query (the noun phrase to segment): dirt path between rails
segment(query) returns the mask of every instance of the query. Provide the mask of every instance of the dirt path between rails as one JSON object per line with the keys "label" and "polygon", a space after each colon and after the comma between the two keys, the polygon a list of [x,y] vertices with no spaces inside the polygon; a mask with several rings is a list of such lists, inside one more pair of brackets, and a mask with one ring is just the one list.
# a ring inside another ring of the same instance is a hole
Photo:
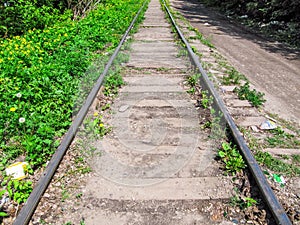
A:
{"label": "dirt path between rails", "polygon": [[[231,176],[224,176],[215,159],[215,149],[217,145],[208,132],[200,128],[200,121],[205,115],[204,110],[196,107],[196,102],[187,92],[184,82],[187,76],[195,74],[190,70],[190,64],[187,58],[179,55],[180,48],[175,44],[174,35],[158,0],[152,0],[145,14],[145,20],[135,35],[131,48],[129,63],[124,64],[122,75],[126,83],[119,91],[110,108],[111,112],[103,115],[104,124],[109,124],[113,130],[102,139],[96,140],[84,139],[84,150],[93,149],[93,157],[89,160],[92,171],[84,181],[78,179],[74,185],[68,180],[68,190],[58,181],[51,184],[38,208],[38,212],[32,220],[32,225],[39,224],[41,220],[48,224],[80,224],[83,220],[85,225],[124,224],[140,225],[147,224],[213,224],[218,225],[232,224],[223,215],[225,204],[234,194]],[[55,186],[62,186],[61,203],[55,196]],[[54,212],[51,216],[46,211]],[[75,189],[70,195],[71,188]],[[219,143],[218,139],[214,140]]]}
{"label": "dirt path between rails", "polygon": [[210,39],[221,54],[238,70],[245,75],[258,91],[264,92],[267,100],[265,104],[265,109],[270,113],[278,114],[281,118],[293,121],[299,124],[300,112],[300,55],[299,51],[285,49],[282,45],[265,40],[235,24],[230,22],[227,18],[216,13],[200,4],[198,0],[171,0],[171,6],[183,14],[195,28],[197,28],[206,38]]}

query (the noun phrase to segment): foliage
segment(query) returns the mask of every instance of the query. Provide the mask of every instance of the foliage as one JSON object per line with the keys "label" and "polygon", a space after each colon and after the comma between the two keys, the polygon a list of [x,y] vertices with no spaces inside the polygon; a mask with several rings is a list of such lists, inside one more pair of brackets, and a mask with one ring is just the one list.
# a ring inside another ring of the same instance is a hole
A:
{"label": "foliage", "polygon": [[26,155],[26,160],[36,167],[46,162],[59,144],[57,140],[68,128],[71,122],[74,104],[74,95],[78,90],[78,86],[88,67],[97,56],[94,52],[100,53],[115,48],[125,30],[128,26],[143,1],[132,0],[124,1],[113,0],[108,3],[100,4],[97,10],[92,11],[83,19],[79,21],[73,21],[66,19],[42,30],[38,29],[29,30],[26,35],[0,40],[0,89],[1,93],[0,100],[0,142],[1,168],[20,155]]}
{"label": "foliage", "polygon": [[[270,153],[261,151],[261,149],[263,149],[266,147],[263,142],[262,142],[255,137],[253,135],[249,130],[242,128],[241,127],[241,131],[249,144],[249,148],[253,150],[255,159],[262,165],[266,167],[274,172],[284,173],[286,175],[300,175],[300,169],[299,164],[297,164],[294,160],[292,164],[284,162],[278,157],[273,157]],[[277,132],[275,131],[269,131],[272,132]]]}
{"label": "foliage", "polygon": [[111,129],[109,127],[105,126],[102,120],[102,115],[97,114],[99,113],[94,113],[94,115],[92,116],[87,117],[84,122],[84,130],[85,134],[96,138],[97,137],[102,137],[108,133],[109,133]]}
{"label": "foliage", "polygon": [[276,128],[276,129],[268,131],[273,135],[271,137],[267,137],[266,140],[268,147],[272,147],[289,148],[299,148],[300,146],[300,142],[295,135],[286,133],[286,132],[279,127]]}
{"label": "foliage", "polygon": [[201,106],[205,109],[207,109],[213,102],[213,97],[208,95],[208,91],[201,91]]}
{"label": "foliage", "polygon": [[230,200],[230,204],[233,206],[237,206],[241,209],[243,210],[252,206],[256,205],[257,203],[258,202],[254,199],[250,197],[241,197],[237,195],[233,196]]}
{"label": "foliage", "polygon": [[255,107],[261,106],[266,100],[263,98],[264,94],[260,92],[257,92],[255,89],[251,90],[250,91],[250,86],[248,82],[247,82],[242,86],[234,89],[234,90],[238,95],[239,99],[243,100],[247,100]]}
{"label": "foliage", "polygon": [[[103,92],[105,96],[107,96],[112,97],[118,93],[118,88],[120,88],[124,83],[122,76],[120,74],[121,68],[117,66],[113,66],[112,70],[109,71],[109,73],[105,79]],[[119,64],[124,63],[128,61],[128,56],[124,54],[120,53],[119,52],[118,58],[117,56],[116,60]]]}
{"label": "foliage", "polygon": [[197,82],[198,83],[200,76],[200,74],[193,74],[195,75],[188,76],[187,79],[187,83],[191,86],[196,86]]}
{"label": "foliage", "polygon": [[275,158],[269,153],[267,152],[257,151],[255,155],[255,159],[260,163],[268,168],[273,171],[283,173],[289,175],[300,175],[300,167],[296,165],[288,164],[279,159]]}
{"label": "foliage", "polygon": [[[9,215],[5,212],[1,211],[2,210],[0,206],[0,217],[5,217]],[[3,196],[6,192],[6,190],[0,190],[0,198],[1,200]]]}
{"label": "foliage", "polygon": [[32,181],[24,180],[16,180],[12,179],[9,177],[5,177],[5,178],[1,185],[6,187],[6,191],[8,192],[8,196],[12,199],[19,204],[20,204],[26,201],[30,194],[32,190]]}
{"label": "foliage", "polygon": [[241,79],[242,80],[246,80],[245,76],[240,73],[235,69],[232,66],[231,68],[226,71],[226,74],[227,72],[228,76],[223,76],[222,79],[222,83],[226,85],[235,84],[240,84]]}
{"label": "foliage", "polygon": [[218,155],[225,164],[225,168],[227,172],[234,174],[240,171],[246,167],[246,165],[244,161],[242,156],[236,148],[236,146],[231,144],[232,143],[223,142],[222,145],[222,149],[219,150]]}
{"label": "foliage", "polygon": [[279,40],[290,44],[296,46],[300,47],[300,17],[299,15],[300,1],[296,0],[284,0],[260,1],[248,0],[244,1],[240,0],[231,1],[211,0],[200,0],[210,6],[218,7],[219,9],[223,11],[229,16],[235,17],[238,19],[242,20],[242,22],[274,37]]}
{"label": "foliage", "polygon": [[36,29],[43,29],[47,27],[52,26],[55,22],[64,20],[67,18],[79,19],[86,16],[91,10],[95,10],[100,3],[104,4],[108,1],[102,0],[65,0],[61,1],[53,0],[7,0],[2,4],[0,6],[0,37],[11,37],[17,35],[21,35],[29,30]]}
{"label": "foliage", "polygon": [[187,84],[191,87],[187,90],[187,93],[192,94],[192,95],[195,94],[196,90],[196,86],[199,80],[200,76],[200,74],[193,74],[195,75],[188,76],[186,80]]}
{"label": "foliage", "polygon": [[60,19],[60,11],[56,8],[54,8],[51,1],[21,0],[9,0],[0,6],[0,36],[4,37],[22,34],[28,30],[35,28],[36,29],[42,29],[53,24],[55,22]]}

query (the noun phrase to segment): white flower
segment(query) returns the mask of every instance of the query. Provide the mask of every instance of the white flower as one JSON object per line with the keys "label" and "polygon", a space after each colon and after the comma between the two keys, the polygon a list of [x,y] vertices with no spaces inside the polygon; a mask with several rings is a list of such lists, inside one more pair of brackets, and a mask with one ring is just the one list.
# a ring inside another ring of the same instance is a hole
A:
{"label": "white flower", "polygon": [[25,118],[24,117],[20,117],[22,118],[19,118],[19,123],[24,123],[25,122]]}
{"label": "white flower", "polygon": [[17,93],[16,96],[16,97],[21,98],[22,94],[21,93]]}

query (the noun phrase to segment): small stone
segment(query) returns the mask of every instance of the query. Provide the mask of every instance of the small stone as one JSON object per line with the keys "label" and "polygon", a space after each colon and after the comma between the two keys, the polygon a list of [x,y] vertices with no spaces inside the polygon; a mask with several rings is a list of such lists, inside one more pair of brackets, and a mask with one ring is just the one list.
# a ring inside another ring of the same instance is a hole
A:
{"label": "small stone", "polygon": [[49,198],[50,196],[50,194],[46,193],[45,193],[43,197],[45,198]]}
{"label": "small stone", "polygon": [[239,224],[239,221],[236,219],[232,219],[232,222],[235,224]]}
{"label": "small stone", "polygon": [[119,112],[125,112],[129,107],[129,105],[123,105],[119,108]]}

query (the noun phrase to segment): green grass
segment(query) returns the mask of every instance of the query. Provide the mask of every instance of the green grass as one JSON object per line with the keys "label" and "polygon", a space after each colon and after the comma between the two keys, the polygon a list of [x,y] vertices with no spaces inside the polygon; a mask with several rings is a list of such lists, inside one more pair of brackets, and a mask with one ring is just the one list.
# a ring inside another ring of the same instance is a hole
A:
{"label": "green grass", "polygon": [[[200,40],[203,44],[211,48],[215,48],[214,46],[209,39],[205,38],[197,29],[190,25],[190,24],[186,18],[179,12],[178,11],[174,11],[170,6],[170,4],[169,0],[165,0],[167,7],[168,5],[169,10],[174,18],[176,20],[180,20],[184,22],[185,22],[188,27],[189,30],[196,33],[196,39]],[[162,5],[162,0],[161,3]]]}
{"label": "green grass", "polygon": [[255,157],[258,162],[274,172],[281,173],[288,175],[300,175],[300,167],[292,164],[286,163],[279,159],[275,158],[269,153],[267,152],[258,151],[255,153]]}
{"label": "green grass", "polygon": [[[265,143],[264,145],[265,140],[259,140],[252,135],[250,131],[245,129],[245,128],[241,128],[243,129],[240,129],[247,141],[250,149],[251,149],[253,153],[255,158],[259,164],[269,169],[274,172],[279,173],[286,175],[300,175],[300,167],[298,161],[297,161],[300,157],[296,156],[296,161],[292,161],[292,163],[288,163],[283,160],[287,158],[286,157],[282,157],[282,159],[278,158],[276,158],[269,153],[267,152],[263,152],[262,149],[266,148]],[[294,158],[293,155],[292,158]]]}
{"label": "green grass", "polygon": [[[114,50],[131,21],[142,4],[143,0],[110,0],[100,4],[97,9],[89,13],[83,20],[73,21],[68,18],[42,30],[36,29],[28,30],[24,35],[0,40],[0,112],[0,169],[2,173],[1,179],[6,179],[3,170],[19,156],[25,157],[26,160],[34,170],[45,165],[55,151],[63,134],[67,131],[77,110],[76,105],[85,98],[78,92],[82,91],[86,95],[92,87],[95,80],[102,70],[104,63],[108,58],[107,54]],[[2,182],[1,188],[7,193],[11,191],[10,197],[12,201],[24,202],[31,188],[30,183],[21,183],[20,185]],[[108,95],[116,92],[116,88],[123,82],[117,73],[112,72],[106,79],[105,91]],[[97,117],[91,122],[93,127],[100,136],[107,132],[107,128],[103,124],[101,118]],[[79,167],[79,172],[87,173],[90,169],[86,167]],[[101,61],[98,66],[92,63]],[[123,60],[129,59],[124,55]],[[25,182],[30,182],[28,178]],[[19,186],[22,190],[18,190]]]}
{"label": "green grass", "polygon": [[239,84],[240,84],[242,80],[246,80],[245,76],[240,73],[235,69],[232,67],[226,71],[227,75],[228,76],[223,76],[222,78],[222,82],[224,85]]}
{"label": "green grass", "polygon": [[239,98],[239,99],[244,100],[248,100],[254,107],[258,107],[262,105],[266,101],[264,98],[264,94],[255,90],[256,89],[251,90],[248,82],[246,82],[243,86],[235,88],[234,92],[236,92]]}
{"label": "green grass", "polygon": [[[272,135],[271,136],[266,138],[265,143],[266,147],[270,147],[289,148],[300,148],[300,142],[298,138],[295,135],[286,133],[286,132],[279,127],[278,127],[273,130],[271,130],[268,132]],[[299,152],[300,154],[300,151]]]}

